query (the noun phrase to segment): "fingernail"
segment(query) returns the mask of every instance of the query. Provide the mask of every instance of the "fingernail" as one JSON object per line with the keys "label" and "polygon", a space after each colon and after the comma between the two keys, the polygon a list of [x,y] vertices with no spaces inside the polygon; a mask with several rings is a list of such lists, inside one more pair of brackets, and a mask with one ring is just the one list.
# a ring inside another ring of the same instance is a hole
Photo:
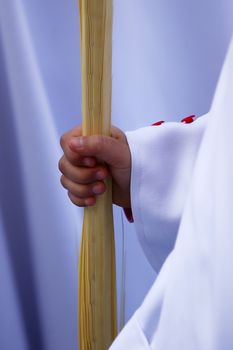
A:
{"label": "fingernail", "polygon": [[99,195],[97,194],[102,194],[103,193],[103,189],[98,185],[96,186],[94,186],[92,190],[93,190],[93,193]]}
{"label": "fingernail", "polygon": [[105,174],[101,171],[100,171],[96,173],[96,178],[99,180],[104,180],[105,178]]}
{"label": "fingernail", "polygon": [[85,205],[87,206],[91,206],[95,205],[96,201],[95,198],[89,198],[85,200]]}
{"label": "fingernail", "polygon": [[71,147],[76,149],[79,150],[83,149],[84,142],[83,137],[74,137],[70,140],[69,144]]}
{"label": "fingernail", "polygon": [[84,165],[88,167],[94,167],[95,163],[94,159],[89,158],[85,158],[84,161]]}

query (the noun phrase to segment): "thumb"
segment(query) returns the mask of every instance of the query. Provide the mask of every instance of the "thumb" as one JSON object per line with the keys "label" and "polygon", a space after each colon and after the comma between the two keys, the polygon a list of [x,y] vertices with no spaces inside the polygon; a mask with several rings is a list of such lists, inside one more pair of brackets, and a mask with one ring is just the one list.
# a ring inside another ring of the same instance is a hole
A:
{"label": "thumb", "polygon": [[127,161],[129,153],[129,148],[127,142],[122,142],[114,138],[108,136],[102,135],[94,135],[92,136],[86,136],[74,137],[70,140],[69,145],[72,151],[77,152],[80,156],[85,157],[94,157],[101,161],[106,163],[111,166],[118,167],[122,167],[127,166],[128,161]]}

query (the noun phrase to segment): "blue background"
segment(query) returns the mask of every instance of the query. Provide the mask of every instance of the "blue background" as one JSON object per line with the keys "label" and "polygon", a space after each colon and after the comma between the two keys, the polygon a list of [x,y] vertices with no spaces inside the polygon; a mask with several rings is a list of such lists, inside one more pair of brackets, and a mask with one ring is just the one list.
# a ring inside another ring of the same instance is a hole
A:
{"label": "blue background", "polygon": [[[0,348],[4,350],[71,350],[77,348],[76,324],[77,306],[77,260],[83,211],[74,207],[68,200],[65,192],[60,185],[57,163],[61,155],[59,140],[62,133],[81,122],[81,95],[78,10],[76,0],[0,0],[0,187]],[[130,130],[150,124],[157,120],[179,120],[190,114],[202,115],[209,110],[216,84],[230,39],[233,27],[232,19],[233,5],[231,0],[216,2],[209,0],[202,1],[172,0],[114,0],[113,58],[113,123],[124,130]],[[124,227],[123,231],[121,210],[115,208],[119,301],[120,301],[123,237],[125,242],[125,275],[126,279],[125,294],[126,301],[125,320],[130,317],[142,300],[156,276],[142,254],[133,227],[123,217]]]}

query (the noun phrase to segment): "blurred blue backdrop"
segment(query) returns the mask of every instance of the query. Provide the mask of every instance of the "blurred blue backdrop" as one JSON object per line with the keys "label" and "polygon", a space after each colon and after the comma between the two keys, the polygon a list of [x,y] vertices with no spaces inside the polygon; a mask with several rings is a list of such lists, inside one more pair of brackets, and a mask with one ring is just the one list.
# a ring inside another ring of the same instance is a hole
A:
{"label": "blurred blue backdrop", "polygon": [[[57,163],[61,155],[59,139],[64,132],[81,122],[81,95],[78,10],[76,0],[10,0],[0,0],[0,224],[0,348],[4,350],[77,350],[76,322],[77,308],[77,262],[82,220],[82,210],[74,207],[68,200],[65,192],[60,185]],[[113,58],[113,123],[126,131],[150,124],[157,120],[179,120],[189,114],[202,115],[208,111],[233,28],[232,16],[233,8],[232,0],[214,1],[158,0],[114,0]],[[126,283],[125,290],[126,305],[125,316],[127,321],[142,300],[156,276],[142,254],[133,227],[123,217],[124,227],[123,231],[121,209],[115,208],[118,284],[118,300],[120,300],[123,236],[124,230]]]}

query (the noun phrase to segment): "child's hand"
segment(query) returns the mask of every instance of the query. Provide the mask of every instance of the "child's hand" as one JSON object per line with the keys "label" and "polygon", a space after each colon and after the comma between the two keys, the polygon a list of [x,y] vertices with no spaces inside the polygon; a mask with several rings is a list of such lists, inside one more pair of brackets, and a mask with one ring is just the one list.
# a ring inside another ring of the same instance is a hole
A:
{"label": "child's hand", "polygon": [[113,203],[126,208],[131,207],[130,200],[130,187],[131,165],[131,159],[129,147],[124,133],[116,128],[111,128],[111,137],[97,135],[93,136],[83,137],[81,127],[78,126],[73,129],[62,136],[61,140],[61,144],[64,154],[59,163],[59,168],[62,173],[61,182],[64,188],[68,189],[68,195],[72,202],[78,206],[93,206],[96,202],[96,197],[104,193],[106,188],[104,181],[110,173],[113,180]]}

